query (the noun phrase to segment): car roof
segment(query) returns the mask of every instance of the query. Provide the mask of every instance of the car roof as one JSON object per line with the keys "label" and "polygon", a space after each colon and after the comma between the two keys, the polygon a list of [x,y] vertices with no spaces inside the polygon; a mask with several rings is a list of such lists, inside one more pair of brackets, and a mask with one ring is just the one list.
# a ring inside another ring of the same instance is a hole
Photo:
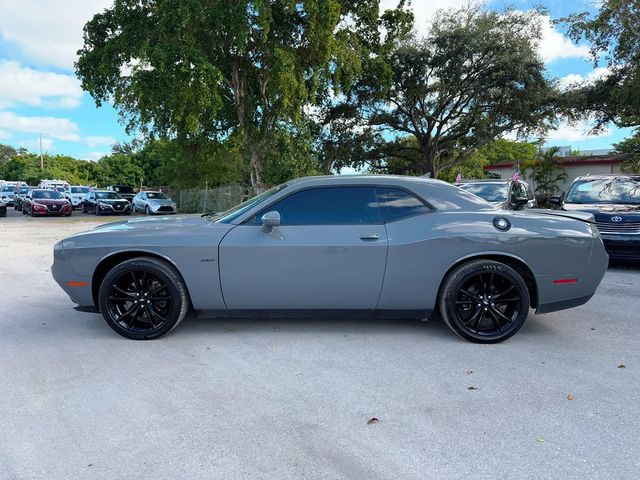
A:
{"label": "car roof", "polygon": [[577,177],[574,181],[581,180],[591,179],[592,180],[597,179],[618,178],[622,177],[631,178],[635,180],[640,180],[640,174],[631,174],[619,173],[617,174],[599,174],[591,175],[589,174]]}
{"label": "car roof", "polygon": [[462,181],[458,182],[455,183],[458,184],[462,184],[483,183],[488,183],[503,184],[512,182],[512,180],[510,179],[463,179]]}

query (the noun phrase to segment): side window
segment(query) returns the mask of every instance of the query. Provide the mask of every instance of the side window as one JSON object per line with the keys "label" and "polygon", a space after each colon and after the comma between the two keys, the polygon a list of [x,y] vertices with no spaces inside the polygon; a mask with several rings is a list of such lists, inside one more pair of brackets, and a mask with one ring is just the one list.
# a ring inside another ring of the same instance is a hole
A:
{"label": "side window", "polygon": [[409,193],[401,189],[386,187],[376,187],[378,201],[382,217],[385,222],[390,222],[404,218],[431,212],[430,208],[417,198]]}
{"label": "side window", "polygon": [[371,187],[329,187],[304,190],[293,194],[285,198],[258,214],[256,218],[256,223],[261,225],[261,216],[268,211],[279,211],[281,218],[281,225],[327,225],[350,224],[375,224],[381,222],[380,214],[376,198],[375,188]]}

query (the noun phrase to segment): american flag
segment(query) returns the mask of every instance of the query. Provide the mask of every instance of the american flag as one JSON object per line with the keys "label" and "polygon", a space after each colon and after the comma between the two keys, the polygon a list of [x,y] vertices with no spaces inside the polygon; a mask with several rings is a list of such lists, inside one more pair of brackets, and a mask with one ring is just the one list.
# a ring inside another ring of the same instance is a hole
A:
{"label": "american flag", "polygon": [[511,180],[515,182],[520,180],[520,172],[518,167],[514,172],[511,178]]}
{"label": "american flag", "polygon": [[462,176],[461,169],[460,169],[456,177],[455,182],[458,183],[462,182]]}

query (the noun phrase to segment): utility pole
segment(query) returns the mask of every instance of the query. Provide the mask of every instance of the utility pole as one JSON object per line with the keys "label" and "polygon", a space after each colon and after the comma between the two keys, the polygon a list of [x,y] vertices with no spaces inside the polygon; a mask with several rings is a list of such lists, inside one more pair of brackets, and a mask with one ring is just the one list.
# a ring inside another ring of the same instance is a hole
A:
{"label": "utility pole", "polygon": [[40,155],[40,163],[41,173],[43,170],[43,166],[44,168],[43,161],[42,142],[42,134],[40,134],[39,137]]}

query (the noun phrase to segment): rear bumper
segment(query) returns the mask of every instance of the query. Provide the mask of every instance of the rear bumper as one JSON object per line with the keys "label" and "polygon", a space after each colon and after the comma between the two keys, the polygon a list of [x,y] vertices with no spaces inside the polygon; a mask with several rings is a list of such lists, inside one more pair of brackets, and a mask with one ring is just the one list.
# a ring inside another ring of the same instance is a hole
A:
{"label": "rear bumper", "polygon": [[593,294],[588,295],[572,299],[539,305],[536,310],[536,314],[544,313],[548,313],[552,312],[576,307],[582,305],[586,303],[592,298]]}

